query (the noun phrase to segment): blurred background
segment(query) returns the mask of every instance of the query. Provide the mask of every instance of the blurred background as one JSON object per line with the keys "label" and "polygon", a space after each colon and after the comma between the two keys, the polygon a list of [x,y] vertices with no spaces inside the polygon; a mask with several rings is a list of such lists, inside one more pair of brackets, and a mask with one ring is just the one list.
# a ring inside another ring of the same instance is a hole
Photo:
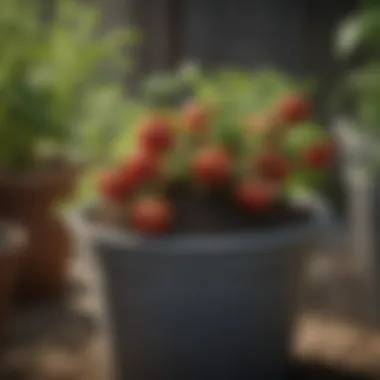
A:
{"label": "blurred background", "polygon": [[[118,162],[135,147],[137,121],[150,110],[156,108],[171,110],[192,96],[208,105],[224,102],[235,105],[243,115],[264,110],[291,91],[306,92],[315,104],[312,125],[318,125],[334,138],[339,152],[322,189],[339,224],[338,232],[313,257],[306,269],[304,291],[301,297],[306,316],[312,314],[310,326],[303,336],[324,335],[315,326],[328,319],[323,343],[312,345],[296,355],[311,357],[323,366],[342,367],[362,355],[357,365],[361,372],[379,375],[380,341],[368,343],[368,336],[377,337],[379,322],[380,267],[377,232],[379,222],[379,193],[376,186],[379,172],[380,108],[380,0],[313,1],[291,0],[76,0],[0,0],[0,220],[0,259],[7,258],[0,274],[0,314],[4,314],[4,369],[14,372],[16,368],[44,380],[37,367],[46,372],[47,352],[56,352],[57,330],[68,331],[70,343],[83,353],[97,328],[92,324],[105,307],[97,290],[97,270],[75,251],[87,251],[77,237],[73,249],[67,232],[55,218],[55,210],[61,210],[70,229],[80,236],[82,231],[71,218],[72,214],[97,197],[99,171]],[[16,276],[16,263],[9,260],[11,247],[17,256],[30,243],[30,252],[45,252],[22,266],[23,280]],[[10,290],[19,286],[25,289],[36,289],[28,306],[18,301]],[[68,312],[67,300],[77,299],[81,305],[93,297],[90,308],[84,313]],[[101,337],[97,335],[97,348],[90,364],[106,356]],[[67,272],[61,268],[72,260],[76,281],[67,287]],[[24,239],[14,238],[14,223],[28,231]],[[79,362],[74,363],[71,380],[92,378],[77,375]],[[78,291],[77,281],[85,288],[95,283],[93,293]],[[53,250],[60,259],[42,262]],[[343,326],[348,332],[336,338],[330,337]],[[65,353],[64,363],[74,362],[73,355]],[[342,343],[336,351],[329,347],[337,340]],[[64,299],[55,292],[64,285]],[[364,347],[372,347],[373,351],[363,354]]]}

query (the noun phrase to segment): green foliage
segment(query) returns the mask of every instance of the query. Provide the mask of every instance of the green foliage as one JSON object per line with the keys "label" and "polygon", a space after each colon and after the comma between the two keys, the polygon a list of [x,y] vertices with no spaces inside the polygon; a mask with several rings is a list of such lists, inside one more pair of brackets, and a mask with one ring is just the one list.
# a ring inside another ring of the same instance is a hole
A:
{"label": "green foliage", "polygon": [[[288,94],[296,92],[306,93],[311,91],[313,87],[298,82],[289,76],[277,70],[271,69],[249,71],[231,67],[226,67],[208,72],[202,70],[200,66],[193,64],[185,64],[176,71],[172,72],[159,72],[148,76],[142,85],[140,98],[136,98],[134,103],[128,102],[128,109],[127,114],[131,115],[129,122],[124,124],[125,128],[118,138],[112,151],[122,152],[123,141],[134,139],[133,125],[138,121],[140,115],[150,109],[163,108],[176,113],[180,104],[187,98],[193,98],[210,108],[216,110],[217,117],[212,120],[218,127],[209,129],[218,134],[212,137],[237,147],[242,145],[240,130],[250,115],[269,111],[278,101]],[[314,133],[314,127],[320,132],[320,128],[310,126],[310,128],[305,128],[303,134]],[[247,142],[252,144],[252,140]]]}
{"label": "green foliage", "polygon": [[288,181],[290,190],[301,188],[306,189],[313,189],[317,191],[321,190],[326,183],[327,175],[325,168],[321,169],[316,168],[312,169],[303,167],[302,150],[314,144],[329,142],[330,138],[327,132],[314,122],[308,122],[293,126],[295,127],[285,136],[284,145],[284,149],[287,156],[296,161],[298,156],[299,167],[296,170],[292,171],[292,174]]}
{"label": "green foliage", "polygon": [[295,89],[296,87],[294,80],[283,74],[275,70],[249,71],[237,70],[233,68],[223,68],[208,75],[205,73],[201,76],[193,83],[192,87],[195,97],[206,103],[216,104],[234,111],[236,115],[245,115],[254,111],[265,110],[281,97]]}
{"label": "green foliage", "polygon": [[327,134],[317,123],[308,122],[297,125],[291,130],[289,132],[285,137],[284,145],[286,150],[288,154],[292,156],[296,156],[302,148],[310,144],[317,143],[320,141],[324,141],[328,138]]}
{"label": "green foliage", "polygon": [[204,71],[196,64],[186,63],[173,73],[156,73],[150,76],[144,83],[143,89],[144,99],[154,106],[165,106],[175,108],[184,97],[193,97],[205,104],[228,109],[222,116],[230,118],[243,117],[252,112],[265,110],[281,97],[296,90],[308,93],[314,89],[311,85],[305,85],[305,82],[299,83],[292,78],[275,69],[252,70],[244,70],[233,67],[225,67],[208,72]]}
{"label": "green foliage", "polygon": [[117,136],[114,141],[109,152],[109,158],[110,162],[117,162],[126,157],[133,149],[135,145],[136,141],[137,124],[142,116],[146,113],[148,109],[145,104],[131,99],[125,106],[123,113],[123,122],[121,132]]}
{"label": "green foliage", "polygon": [[[2,0],[0,4],[0,101],[0,167],[15,169],[33,164],[36,152],[41,141],[50,141],[64,151],[67,147],[93,155],[100,145],[98,139],[104,138],[105,128],[111,134],[114,123],[119,123],[119,112],[123,102],[121,88],[117,83],[120,78],[119,74],[129,69],[132,63],[124,53],[124,47],[135,43],[137,37],[135,31],[114,30],[102,34],[100,13],[97,7],[70,0],[60,0],[52,22],[42,22],[41,13],[44,2],[36,0]],[[91,148],[87,153],[85,142]]]}
{"label": "green foliage", "polygon": [[342,60],[350,63],[352,58],[358,55],[361,57],[360,64],[347,70],[346,74],[342,83],[338,86],[337,93],[334,100],[334,107],[338,106],[347,99],[353,100],[355,107],[355,116],[357,119],[357,125],[367,134],[373,139],[380,140],[380,2],[373,0],[368,1],[363,1],[361,9],[356,12],[343,22],[337,31],[335,48],[337,56]]}
{"label": "green foliage", "polygon": [[150,76],[142,83],[142,87],[141,91],[143,99],[146,103],[152,106],[157,107],[164,107],[171,106],[177,103],[183,92],[185,88],[184,83],[171,73],[162,72],[158,72]]}
{"label": "green foliage", "polygon": [[[299,83],[292,78],[274,69],[260,70],[251,71],[225,67],[211,72],[205,72],[199,66],[192,64],[186,64],[173,73],[156,73],[148,77],[143,83],[140,97],[134,102],[128,102],[129,110],[125,113],[130,116],[130,120],[124,124],[123,130],[112,146],[110,161],[116,163],[123,159],[136,145],[135,127],[141,116],[155,108],[178,114],[178,107],[187,97],[196,99],[202,104],[215,111],[212,118],[212,125],[208,126],[209,140],[222,145],[241,156],[246,158],[258,153],[263,147],[263,135],[255,133],[247,133],[245,126],[248,117],[257,114],[272,112],[275,105],[278,101],[288,94],[296,92],[306,93],[312,90],[310,84]],[[311,122],[296,126],[286,135],[282,145],[289,158],[297,160],[301,149],[308,145],[328,138],[327,134],[317,124]],[[194,147],[186,136],[180,134],[180,140],[171,155],[170,159],[172,175],[177,177],[186,176],[188,172],[189,157],[193,154]],[[289,184],[292,189],[296,187],[308,188],[318,187],[325,182],[324,173],[297,170],[297,176],[292,177]]]}
{"label": "green foliage", "polygon": [[372,55],[380,52],[379,40],[380,32],[380,26],[379,22],[380,16],[380,6],[379,2],[374,2],[370,4],[364,4],[361,10],[350,16],[345,20],[342,23],[338,29],[336,36],[336,55],[341,58],[346,58],[351,56],[359,50],[362,50],[366,52],[370,51]]}

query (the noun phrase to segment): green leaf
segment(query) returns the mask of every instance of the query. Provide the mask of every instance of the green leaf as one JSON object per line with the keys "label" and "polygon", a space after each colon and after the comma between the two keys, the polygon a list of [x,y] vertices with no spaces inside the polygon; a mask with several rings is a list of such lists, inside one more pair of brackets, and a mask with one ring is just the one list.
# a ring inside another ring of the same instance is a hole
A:
{"label": "green leaf", "polygon": [[285,150],[290,156],[297,156],[301,149],[305,148],[311,144],[316,142],[325,140],[328,136],[324,130],[321,127],[314,123],[309,123],[305,124],[303,123],[293,127],[293,128],[288,134],[285,138],[284,144]]}
{"label": "green leaf", "polygon": [[180,81],[187,84],[192,87],[196,87],[201,80],[202,82],[202,72],[201,68],[198,64],[190,62],[186,62],[182,65],[181,65],[177,73],[177,75]]}
{"label": "green leaf", "polygon": [[362,19],[359,17],[351,17],[343,22],[339,27],[338,32],[336,36],[335,47],[336,55],[340,58],[345,58],[349,56],[356,50],[360,43],[362,39]]}
{"label": "green leaf", "polygon": [[371,48],[372,49],[379,49],[378,42],[380,35],[380,8],[378,3],[376,7],[370,7],[369,9],[365,9],[343,21],[339,27],[336,35],[335,50],[337,57],[345,59],[350,57],[354,53],[361,47]]}
{"label": "green leaf", "polygon": [[326,182],[327,176],[325,171],[314,170],[304,169],[306,170],[301,170],[294,172],[289,182],[290,184],[290,188],[305,189],[313,189],[316,191],[322,190]]}

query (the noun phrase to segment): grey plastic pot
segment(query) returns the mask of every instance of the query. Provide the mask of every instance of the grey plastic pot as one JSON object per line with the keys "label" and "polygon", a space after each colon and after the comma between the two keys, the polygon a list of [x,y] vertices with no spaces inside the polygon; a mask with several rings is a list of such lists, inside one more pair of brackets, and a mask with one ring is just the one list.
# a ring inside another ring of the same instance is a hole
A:
{"label": "grey plastic pot", "polygon": [[209,236],[174,236],[148,239],[87,223],[90,238],[95,247],[105,275],[107,300],[112,324],[115,362],[119,380],[141,380],[280,379],[284,376],[288,362],[288,346],[296,309],[302,263],[310,250],[332,230],[332,221],[326,209],[319,202],[312,203],[313,217],[307,224],[258,233],[224,234]]}

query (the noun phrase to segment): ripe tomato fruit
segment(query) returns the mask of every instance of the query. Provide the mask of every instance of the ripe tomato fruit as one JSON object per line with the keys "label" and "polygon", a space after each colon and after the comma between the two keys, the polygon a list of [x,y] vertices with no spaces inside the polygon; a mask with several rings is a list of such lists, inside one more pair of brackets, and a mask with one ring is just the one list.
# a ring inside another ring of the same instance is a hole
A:
{"label": "ripe tomato fruit", "polygon": [[261,155],[255,159],[254,164],[254,168],[263,178],[275,181],[284,181],[287,177],[290,171],[289,164],[286,158],[279,154],[275,152],[269,152]]}
{"label": "ripe tomato fruit", "polygon": [[204,132],[207,128],[208,124],[208,113],[206,107],[199,103],[194,101],[192,101],[185,104],[182,111],[182,116],[185,127],[190,131],[200,133]]}
{"label": "ripe tomato fruit", "polygon": [[295,123],[303,121],[310,117],[312,112],[312,108],[311,103],[307,99],[300,95],[294,94],[283,99],[279,104],[277,110],[277,115],[281,122],[288,124],[289,123]]}
{"label": "ripe tomato fruit", "polygon": [[125,179],[137,186],[143,182],[149,180],[157,178],[159,175],[160,163],[159,157],[147,151],[139,151],[130,157],[126,163],[123,168],[123,174]]}
{"label": "ripe tomato fruit", "polygon": [[174,211],[171,204],[166,201],[166,200],[159,197],[147,197],[136,200],[131,206],[130,211],[130,223],[134,229],[144,234],[151,235],[157,235],[165,232],[173,225],[174,219]]}
{"label": "ripe tomato fruit", "polygon": [[226,153],[226,149],[216,148],[204,148],[197,152],[194,158],[192,166],[193,172],[196,180],[205,185],[217,185],[223,183],[229,179],[232,171],[232,163],[230,155]]}
{"label": "ripe tomato fruit", "polygon": [[142,125],[140,131],[140,141],[143,148],[147,151],[155,154],[164,152],[168,150],[173,146],[175,138],[174,129],[170,122],[166,118],[157,116],[150,116]]}
{"label": "ripe tomato fruit", "polygon": [[252,179],[248,179],[241,182],[237,187],[235,191],[235,196],[236,200],[241,207],[249,211],[265,211],[272,207],[276,203],[278,196],[277,189],[272,183],[254,180]]}
{"label": "ripe tomato fruit", "polygon": [[124,200],[130,193],[132,189],[129,182],[125,180],[124,176],[120,173],[115,171],[107,171],[101,174],[99,182],[99,189],[102,196],[110,200],[119,202]]}
{"label": "ripe tomato fruit", "polygon": [[330,164],[333,159],[334,153],[334,145],[330,142],[325,142],[313,145],[307,148],[302,152],[302,156],[307,165],[312,168],[320,169],[324,168]]}

